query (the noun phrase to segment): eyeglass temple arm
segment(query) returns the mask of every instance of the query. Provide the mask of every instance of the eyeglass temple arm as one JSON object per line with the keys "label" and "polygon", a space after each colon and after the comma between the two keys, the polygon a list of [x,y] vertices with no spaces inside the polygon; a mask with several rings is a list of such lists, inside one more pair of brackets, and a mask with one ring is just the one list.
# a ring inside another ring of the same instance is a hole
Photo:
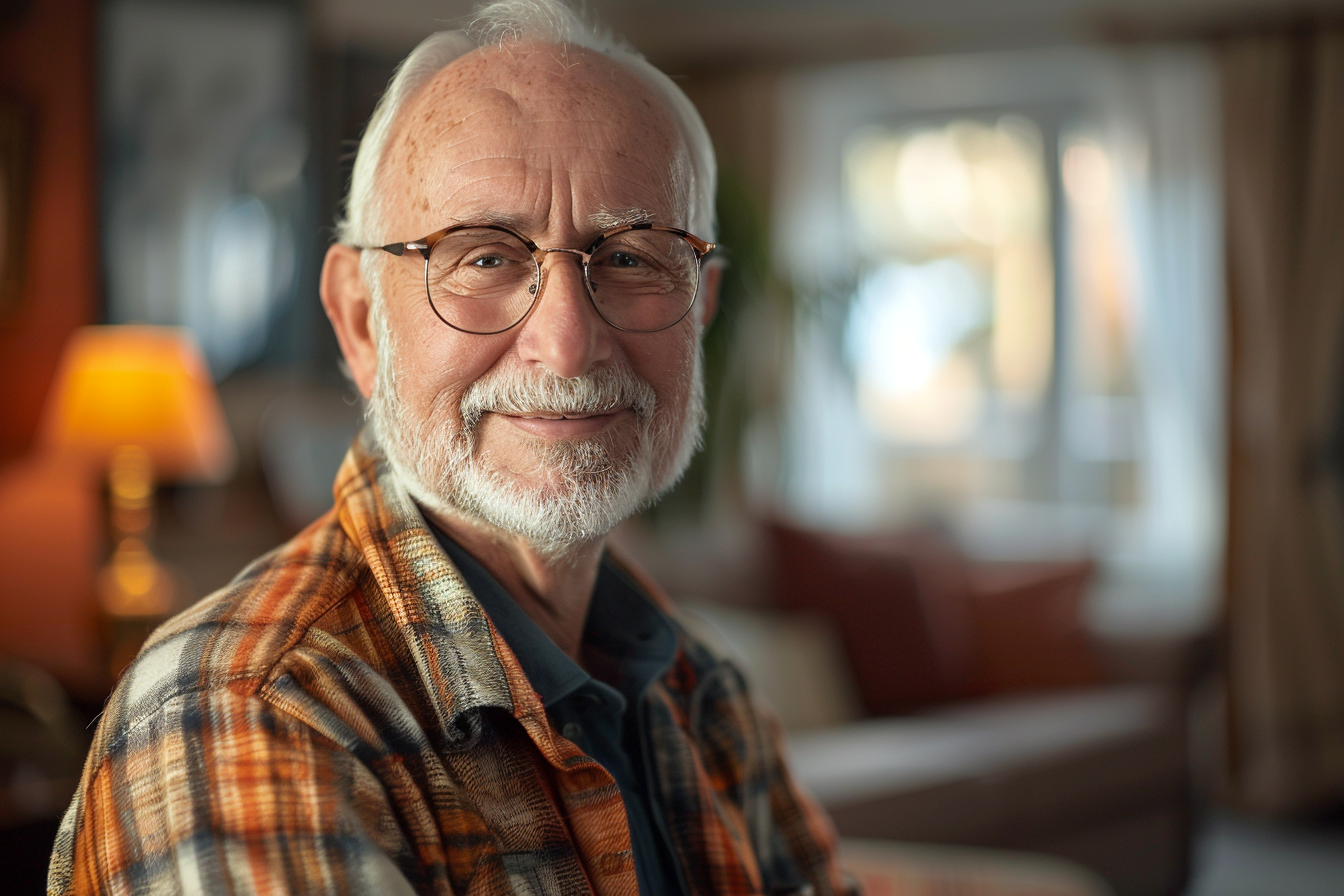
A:
{"label": "eyeglass temple arm", "polygon": [[384,251],[398,257],[402,257],[407,249],[416,249],[425,254],[429,247],[424,241],[417,241],[415,242],[401,242],[389,244],[381,246],[353,246],[352,248],[363,251],[373,249]]}
{"label": "eyeglass temple arm", "polygon": [[718,244],[709,242],[699,238],[691,234],[682,232],[682,235],[691,245],[697,253],[698,259],[702,260],[719,248]]}

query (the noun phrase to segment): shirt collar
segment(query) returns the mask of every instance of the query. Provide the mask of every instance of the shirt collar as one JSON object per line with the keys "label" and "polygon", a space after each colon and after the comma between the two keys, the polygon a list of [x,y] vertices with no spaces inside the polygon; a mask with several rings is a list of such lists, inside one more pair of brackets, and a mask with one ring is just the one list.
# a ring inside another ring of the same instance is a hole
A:
{"label": "shirt collar", "polygon": [[334,485],[334,513],[342,529],[366,562],[370,578],[358,585],[372,617],[402,644],[398,651],[418,677],[441,730],[453,737],[464,728],[460,716],[489,707],[503,708],[517,715],[526,714],[530,692],[521,691],[511,672],[496,651],[488,618],[454,566],[448,561],[378,443],[370,426],[359,433],[339,470]]}
{"label": "shirt collar", "polygon": [[[586,648],[604,653],[619,669],[619,680],[612,683],[623,702],[636,700],[646,688],[666,670],[674,659],[677,641],[673,626],[637,586],[603,555],[583,635]],[[585,687],[596,686],[599,691],[608,692],[592,675],[572,660],[532,621],[488,570],[438,527],[429,522],[430,529],[512,651],[547,709]]]}
{"label": "shirt collar", "polygon": [[[479,724],[465,717],[487,708],[501,708],[516,717],[553,767],[565,769],[572,758],[565,743],[557,739],[546,722],[544,704],[521,664],[429,527],[384,453],[372,428],[366,426],[356,437],[337,474],[333,488],[335,503],[332,511],[342,531],[367,564],[367,579],[361,575],[356,584],[370,616],[389,638],[391,648],[419,682],[428,698],[425,704],[446,744],[457,750],[479,730]],[[625,561],[607,555],[602,562],[656,608],[666,600],[652,583],[644,583]],[[656,639],[673,644],[673,660],[682,656],[683,642],[661,611],[652,609],[669,629]],[[590,618],[621,619],[620,605],[611,614],[590,612]],[[326,574],[319,564],[313,574]]]}

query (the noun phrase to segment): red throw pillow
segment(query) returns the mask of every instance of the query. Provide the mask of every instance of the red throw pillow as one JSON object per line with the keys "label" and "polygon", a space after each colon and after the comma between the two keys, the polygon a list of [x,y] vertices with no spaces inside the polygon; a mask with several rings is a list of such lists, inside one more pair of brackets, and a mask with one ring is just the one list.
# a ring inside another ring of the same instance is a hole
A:
{"label": "red throw pillow", "polygon": [[1093,578],[1094,564],[1089,561],[1023,564],[979,564],[971,570],[970,604],[975,626],[977,663],[974,692],[983,695],[1038,689],[1082,687],[1099,684],[1104,678],[1081,617],[1083,599]]}
{"label": "red throw pillow", "polygon": [[973,633],[963,563],[953,548],[934,536],[915,534],[857,537],[806,531],[777,523],[770,526],[775,556],[775,592],[779,603],[787,609],[816,611],[832,619],[840,632],[864,709],[872,716],[899,714],[969,695],[973,671]]}

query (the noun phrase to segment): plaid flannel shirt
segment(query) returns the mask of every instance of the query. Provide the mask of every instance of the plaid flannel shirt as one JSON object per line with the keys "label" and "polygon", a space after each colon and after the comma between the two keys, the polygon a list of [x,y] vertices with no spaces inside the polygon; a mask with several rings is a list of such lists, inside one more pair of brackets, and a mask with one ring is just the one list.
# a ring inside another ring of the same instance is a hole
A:
{"label": "plaid flannel shirt", "polygon": [[[607,771],[550,727],[540,699],[366,432],[355,442],[336,479],[334,509],[288,543],[249,566],[231,585],[160,627],[121,678],[99,725],[80,785],[58,834],[49,877],[49,893],[281,893],[638,894],[631,843],[620,792]],[[657,794],[692,894],[831,893],[841,890],[830,824],[790,780],[774,723],[754,707],[738,671],[678,626],[678,657],[647,697]],[[667,602],[645,581],[644,586],[670,614]]]}

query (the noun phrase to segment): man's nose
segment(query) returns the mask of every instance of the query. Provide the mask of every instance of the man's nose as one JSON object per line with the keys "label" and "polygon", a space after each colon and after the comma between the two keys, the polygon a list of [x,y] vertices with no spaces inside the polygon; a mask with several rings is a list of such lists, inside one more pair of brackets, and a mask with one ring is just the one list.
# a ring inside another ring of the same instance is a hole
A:
{"label": "man's nose", "polygon": [[541,292],[531,312],[523,322],[518,341],[518,351],[522,360],[539,362],[558,376],[569,378],[580,376],[610,356],[612,345],[610,327],[598,314],[589,297],[582,269],[582,255],[572,250],[550,250],[542,264]]}

